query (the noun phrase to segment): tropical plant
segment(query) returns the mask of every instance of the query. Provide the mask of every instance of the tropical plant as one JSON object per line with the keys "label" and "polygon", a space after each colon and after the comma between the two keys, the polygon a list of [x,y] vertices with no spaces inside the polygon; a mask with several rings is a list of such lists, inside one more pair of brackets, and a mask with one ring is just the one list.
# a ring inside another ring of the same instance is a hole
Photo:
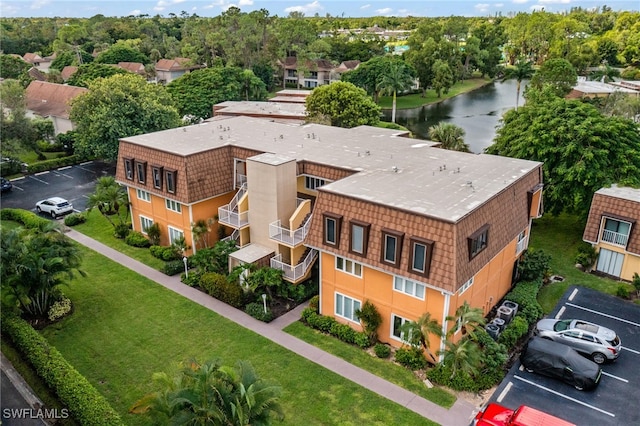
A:
{"label": "tropical plant", "polygon": [[156,422],[165,424],[220,425],[270,425],[273,418],[281,420],[285,417],[278,400],[283,390],[278,386],[259,378],[251,364],[245,361],[239,361],[235,367],[222,366],[219,361],[209,361],[203,364],[191,360],[183,366],[174,378],[165,373],[154,373],[153,380],[161,389],[143,397],[131,407],[130,412],[136,414],[147,414],[152,416]]}
{"label": "tropical plant", "polygon": [[449,337],[459,330],[460,330],[463,336],[467,335],[471,338],[475,338],[474,333],[476,329],[483,327],[486,321],[480,308],[472,308],[466,300],[463,304],[456,309],[454,316],[446,316],[447,321],[454,321],[455,325],[448,333]]}
{"label": "tropical plant", "polygon": [[439,352],[443,357],[443,364],[451,369],[451,379],[460,372],[466,373],[471,376],[475,376],[479,374],[479,370],[482,364],[482,351],[476,342],[468,338],[464,338],[457,342],[445,341],[445,349]]}
{"label": "tropical plant", "polygon": [[333,126],[350,128],[362,125],[376,125],[380,120],[380,108],[367,94],[364,90],[351,83],[341,81],[315,88],[306,100],[306,105],[308,120],[316,122],[326,122]]}
{"label": "tropical plant", "polygon": [[405,342],[409,343],[412,347],[420,348],[428,353],[434,363],[436,362],[436,356],[430,349],[430,336],[433,335],[439,337],[443,335],[441,326],[436,320],[432,318],[430,312],[426,312],[416,321],[407,321],[401,326],[402,335],[405,336]]}
{"label": "tropical plant", "polygon": [[522,81],[530,79],[533,75],[535,71],[533,67],[531,62],[523,58],[519,58],[516,62],[514,68],[506,68],[504,72],[503,81],[509,79],[514,79],[517,81],[516,92],[516,106],[515,108],[517,111],[519,102],[521,89],[521,85]]}
{"label": "tropical plant", "polygon": [[275,294],[280,292],[280,288],[284,285],[283,276],[283,272],[282,270],[269,267],[264,267],[249,273],[244,280],[244,286],[253,293],[258,294],[266,293],[271,300]]}
{"label": "tropical plant", "polygon": [[[88,211],[96,208],[107,220],[115,228],[119,225],[125,224],[129,216],[129,206],[128,197],[125,189],[118,184],[113,176],[105,176],[97,179],[95,191],[90,195],[87,204]],[[117,223],[111,218],[115,216],[118,220]]]}
{"label": "tropical plant", "polygon": [[362,326],[364,331],[367,335],[371,344],[374,344],[377,340],[378,335],[377,331],[382,322],[382,317],[373,303],[368,300],[366,300],[360,309],[356,309],[355,314]]}
{"label": "tropical plant", "polygon": [[441,142],[442,148],[450,150],[465,152],[469,152],[469,145],[464,142],[465,130],[451,123],[439,122],[439,123],[428,128],[428,133],[430,138],[435,141]]}
{"label": "tropical plant", "polygon": [[214,222],[213,218],[207,219],[209,220],[200,219],[192,223],[191,227],[196,247],[199,243],[202,247],[207,248],[208,246],[208,235],[211,230],[211,226]]}
{"label": "tropical plant", "polygon": [[413,76],[415,71],[402,60],[389,60],[384,68],[384,72],[380,80],[377,85],[376,89],[381,91],[381,93],[386,93],[392,95],[392,123],[395,123],[396,111],[396,100],[397,92],[403,92],[411,88],[414,80]]}

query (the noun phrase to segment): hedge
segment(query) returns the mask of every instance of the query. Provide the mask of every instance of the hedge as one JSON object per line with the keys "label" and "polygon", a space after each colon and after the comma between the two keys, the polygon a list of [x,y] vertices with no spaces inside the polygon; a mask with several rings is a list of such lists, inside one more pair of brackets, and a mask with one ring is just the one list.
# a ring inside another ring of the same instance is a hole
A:
{"label": "hedge", "polygon": [[125,244],[135,247],[142,248],[150,247],[150,242],[145,235],[140,232],[136,231],[131,231],[125,238]]}
{"label": "hedge", "polygon": [[73,367],[66,360],[55,347],[51,346],[46,339],[31,327],[28,323],[14,315],[3,313],[1,327],[3,334],[9,336],[17,348],[30,363],[38,374],[57,395],[61,402],[68,407],[74,418],[82,425],[124,425],[120,417],[101,394]]}
{"label": "hedge", "polygon": [[26,228],[37,228],[43,225],[50,223],[48,219],[43,218],[34,213],[33,212],[21,209],[7,208],[0,210],[0,219],[5,220],[18,222]]}
{"label": "hedge", "polygon": [[265,311],[263,303],[249,303],[245,308],[245,312],[254,318],[267,323],[273,320],[273,314],[271,310],[267,307],[266,313]]}
{"label": "hedge", "polygon": [[177,260],[181,260],[181,258],[174,247],[170,246],[166,246],[152,245],[150,248],[151,255],[159,259],[166,261]]}
{"label": "hedge", "polygon": [[364,349],[369,347],[373,344],[369,340],[368,336],[364,333],[353,330],[349,325],[340,323],[335,320],[335,318],[318,314],[314,308],[307,307],[302,311],[301,318],[303,322],[304,322],[312,328],[322,331],[335,337],[347,343],[354,344]]}
{"label": "hedge", "polygon": [[28,174],[37,173],[54,169],[67,166],[73,165],[79,163],[81,159],[75,155],[65,157],[46,160],[27,165],[29,166],[27,168]]}
{"label": "hedge", "polygon": [[241,286],[235,283],[229,283],[224,275],[215,273],[207,273],[202,275],[200,282],[200,286],[210,295],[236,308],[242,307],[244,303],[244,292]]}

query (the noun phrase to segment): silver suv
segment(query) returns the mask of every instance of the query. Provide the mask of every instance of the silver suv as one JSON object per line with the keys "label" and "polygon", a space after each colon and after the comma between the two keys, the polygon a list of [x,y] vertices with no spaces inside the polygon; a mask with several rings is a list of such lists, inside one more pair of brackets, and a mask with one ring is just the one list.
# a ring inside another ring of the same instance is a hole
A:
{"label": "silver suv", "polygon": [[613,361],[619,356],[621,348],[621,343],[620,339],[614,331],[604,327],[588,322],[582,320],[572,319],[559,320],[553,319],[543,319],[538,322],[534,331],[535,335],[570,346],[579,352],[589,357],[598,364],[604,364],[607,360]]}

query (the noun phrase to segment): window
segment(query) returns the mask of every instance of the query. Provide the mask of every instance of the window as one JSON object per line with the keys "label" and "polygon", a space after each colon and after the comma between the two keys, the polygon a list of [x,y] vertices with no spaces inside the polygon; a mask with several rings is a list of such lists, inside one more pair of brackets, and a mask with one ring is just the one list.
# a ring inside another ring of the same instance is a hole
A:
{"label": "window", "polygon": [[458,292],[460,295],[465,292],[468,288],[472,286],[474,281],[474,277],[472,277],[466,282],[462,285],[458,291]]}
{"label": "window", "polygon": [[405,339],[404,332],[402,331],[402,327],[406,322],[411,321],[405,318],[392,314],[392,336],[390,337],[400,340],[404,341]]}
{"label": "window", "polygon": [[147,233],[147,229],[153,225],[153,220],[143,216],[140,216],[141,230],[141,232],[145,234]]}
{"label": "window", "polygon": [[354,322],[359,322],[355,312],[360,309],[361,305],[360,301],[351,298],[338,293],[336,293],[335,314],[340,317],[342,317]]}
{"label": "window", "polygon": [[628,238],[630,233],[631,223],[614,219],[609,218],[605,218],[604,228],[602,232],[602,241],[621,246],[627,246]]}
{"label": "window", "polygon": [[336,256],[336,269],[341,271],[358,277],[362,277],[362,264],[340,257]]}
{"label": "window", "polygon": [[172,244],[178,240],[184,239],[184,235],[183,231],[177,229],[170,226],[168,227],[169,235],[169,243]]}
{"label": "window", "polygon": [[398,267],[400,263],[403,238],[404,234],[392,230],[382,229],[382,247],[381,262],[391,264]]}
{"label": "window", "polygon": [[425,296],[425,285],[402,277],[394,276],[394,290],[404,293],[422,300],[424,300]]}
{"label": "window", "polygon": [[133,175],[134,173],[133,168],[134,160],[131,158],[124,158],[125,175],[126,179],[131,180],[133,180]]}
{"label": "window", "polygon": [[176,191],[176,177],[177,171],[173,170],[165,170],[165,172],[166,190],[171,193],[175,193]]}
{"label": "window", "polygon": [[162,190],[162,178],[163,168],[159,166],[152,166],[152,172],[153,184],[154,188]]}
{"label": "window", "polygon": [[307,189],[314,190],[326,184],[326,180],[309,176],[305,176],[305,186]]}
{"label": "window", "polygon": [[316,71],[312,71],[310,74],[310,79],[317,80],[318,78],[318,72]]}
{"label": "window", "polygon": [[468,238],[469,258],[471,260],[487,247],[488,243],[488,236],[489,226],[490,225],[486,224]]}
{"label": "window", "polygon": [[173,200],[167,199],[166,200],[166,208],[169,210],[179,213],[181,213],[181,204]]}
{"label": "window", "polygon": [[350,246],[349,248],[350,252],[360,255],[364,257],[367,253],[368,239],[370,224],[354,220],[350,222]]}
{"label": "window", "polygon": [[323,221],[324,230],[323,231],[325,244],[332,245],[338,247],[339,243],[341,227],[342,220],[342,216],[331,214],[333,213],[324,213],[323,216],[324,220]]}
{"label": "window", "polygon": [[151,194],[148,192],[140,189],[136,189],[137,194],[137,198],[145,201],[150,202],[151,200]]}
{"label": "window", "polygon": [[137,174],[138,182],[144,184],[146,180],[146,173],[147,163],[145,162],[141,162],[137,161],[135,162],[136,166],[136,170]]}
{"label": "window", "polygon": [[410,240],[410,253],[409,272],[416,273],[428,277],[429,275],[434,242],[429,240],[413,237]]}

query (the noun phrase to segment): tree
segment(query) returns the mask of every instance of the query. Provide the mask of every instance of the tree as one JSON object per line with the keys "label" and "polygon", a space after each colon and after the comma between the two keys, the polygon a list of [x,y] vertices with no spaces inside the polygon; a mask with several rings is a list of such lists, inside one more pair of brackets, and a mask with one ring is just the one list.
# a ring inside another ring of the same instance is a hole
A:
{"label": "tree", "polygon": [[[128,219],[129,206],[128,197],[125,189],[116,182],[115,177],[111,176],[105,176],[97,179],[95,191],[90,195],[87,203],[87,207],[90,211],[95,208],[104,216],[111,225],[115,228],[119,225],[125,224]],[[119,220],[117,224],[111,219],[113,215]],[[123,211],[121,211],[123,207],[128,207]]]}
{"label": "tree", "polygon": [[67,50],[58,53],[56,57],[51,63],[50,69],[61,71],[67,66],[86,64],[92,63],[94,60],[93,56],[83,50],[79,50],[77,53]]}
{"label": "tree", "polygon": [[475,330],[480,327],[483,327],[486,321],[480,308],[472,308],[466,300],[462,305],[458,307],[454,315],[455,316],[448,316],[446,321],[455,321],[455,326],[449,331],[448,335],[453,335],[456,331],[460,330],[463,336],[467,336],[474,339]]}
{"label": "tree", "polygon": [[325,119],[329,121],[332,126],[344,127],[349,128],[361,125],[375,125],[379,122],[380,112],[380,107],[368,96],[364,90],[350,83],[344,82],[335,82],[331,84],[319,86],[313,90],[306,100],[306,106],[308,118],[313,121]]}
{"label": "tree", "polygon": [[614,81],[614,77],[620,77],[620,71],[606,64],[595,71],[592,71],[589,75],[590,80],[606,82],[610,82]]}
{"label": "tree", "polygon": [[487,148],[487,153],[544,162],[544,205],[547,212],[558,214],[564,211],[587,215],[593,194],[597,190],[615,183],[630,186],[640,186],[640,136],[637,125],[630,120],[618,117],[605,117],[593,106],[579,101],[560,98],[552,98],[542,102],[529,102],[517,111],[508,111],[503,118],[503,125],[498,130],[494,144]]}
{"label": "tree", "polygon": [[117,64],[120,62],[136,62],[144,64],[149,63],[149,58],[136,49],[120,44],[116,44],[107,50],[102,52],[96,57],[95,62],[105,64]]}
{"label": "tree", "polygon": [[519,97],[520,99],[521,85],[522,81],[529,79],[533,76],[534,70],[531,62],[526,60],[523,58],[519,58],[516,62],[514,68],[505,68],[504,74],[503,81],[507,79],[516,79],[517,83],[516,90],[516,110],[518,109]]}
{"label": "tree", "polygon": [[113,162],[117,157],[119,138],[158,131],[179,126],[181,122],[171,97],[163,86],[148,84],[144,78],[131,73],[116,75],[108,78],[96,80],[89,85],[90,91],[73,99],[70,117],[76,124],[77,135],[75,145],[76,154],[102,158]]}
{"label": "tree", "polygon": [[207,219],[209,220],[201,219],[194,222],[191,227],[195,243],[196,247],[199,242],[203,248],[208,248],[208,235],[211,230],[211,226],[214,222],[213,218]]}
{"label": "tree", "polygon": [[392,105],[392,123],[395,123],[396,107],[396,98],[397,92],[403,92],[407,90],[412,86],[414,80],[413,76],[415,72],[402,60],[393,59],[388,61],[381,79],[377,85],[377,89],[384,93],[391,94],[393,98]]}
{"label": "tree", "polygon": [[266,86],[264,82],[259,78],[255,75],[253,71],[248,69],[242,71],[241,78],[242,83],[243,87],[243,92],[245,100],[262,100],[266,99],[267,95]]}
{"label": "tree", "polygon": [[439,352],[443,357],[443,364],[451,369],[452,373],[450,377],[452,379],[460,372],[467,374],[472,377],[479,374],[479,370],[482,364],[482,351],[476,342],[468,338],[464,338],[457,342],[445,341],[445,349]]}
{"label": "tree", "polygon": [[453,85],[453,73],[450,68],[448,64],[444,61],[439,59],[434,62],[432,67],[433,75],[433,79],[432,84],[433,88],[436,92],[438,98],[440,98],[442,91],[446,94]]}
{"label": "tree", "polygon": [[548,86],[553,89],[553,93],[557,96],[564,96],[570,92],[577,82],[577,74],[575,69],[566,59],[551,59],[544,62],[540,68],[534,74],[530,82],[530,88],[541,90],[544,86]]}
{"label": "tree", "polygon": [[430,341],[430,336],[433,335],[440,338],[443,335],[441,326],[436,319],[432,318],[430,312],[425,312],[416,322],[410,321],[405,322],[401,328],[403,335],[407,337],[408,342],[415,347],[420,347],[427,352],[434,362],[436,362],[436,358],[434,354],[431,350]]}
{"label": "tree", "polygon": [[159,423],[165,424],[224,425],[234,426],[255,425],[270,425],[273,418],[283,420],[284,416],[279,400],[283,390],[278,386],[259,378],[252,366],[247,361],[240,361],[233,367],[221,366],[218,361],[210,361],[201,365],[194,360],[184,365],[174,378],[165,373],[154,373],[153,380],[162,389],[146,395],[131,407],[130,412],[137,414],[149,414]]}
{"label": "tree", "polygon": [[25,72],[31,68],[31,65],[20,58],[12,56],[13,55],[0,54],[0,78],[5,79],[16,79],[22,75]]}
{"label": "tree", "polygon": [[429,137],[435,141],[441,142],[442,148],[450,150],[465,152],[469,152],[469,146],[464,141],[465,130],[451,123],[439,122],[438,124],[431,126],[428,130]]}
{"label": "tree", "polygon": [[379,84],[384,73],[384,70],[387,65],[387,58],[383,56],[375,57],[366,62],[361,64],[354,70],[343,73],[341,77],[341,81],[351,83],[365,90],[368,95],[373,96],[374,102],[377,103],[379,95]]}
{"label": "tree", "polygon": [[74,74],[68,79],[67,84],[73,86],[88,88],[93,81],[99,78],[107,78],[119,74],[121,75],[132,74],[124,69],[105,64],[91,63],[89,64],[80,65]]}

